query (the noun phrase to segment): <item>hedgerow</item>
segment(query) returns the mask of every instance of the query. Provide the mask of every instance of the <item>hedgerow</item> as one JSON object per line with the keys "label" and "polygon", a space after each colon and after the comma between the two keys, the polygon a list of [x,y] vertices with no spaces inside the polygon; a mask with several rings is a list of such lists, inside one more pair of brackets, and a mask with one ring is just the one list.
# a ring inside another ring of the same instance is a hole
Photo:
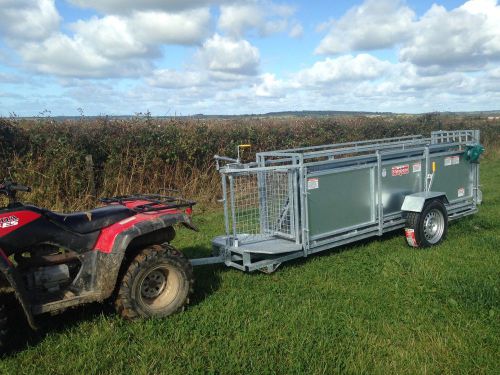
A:
{"label": "hedgerow", "polygon": [[[99,196],[146,192],[159,193],[176,188],[179,193],[208,203],[214,202],[219,195],[219,180],[215,171],[213,158],[215,154],[235,156],[237,144],[250,143],[253,147],[244,155],[248,161],[259,151],[414,134],[429,135],[433,129],[480,129],[483,142],[487,148],[496,148],[499,143],[500,120],[477,116],[449,116],[437,114],[427,114],[422,116],[340,117],[238,117],[227,119],[184,118],[156,119],[149,116],[138,116],[127,119],[113,119],[108,117],[88,118],[60,121],[50,118],[21,119],[17,118],[0,118],[0,164],[4,177],[10,177],[33,187],[33,192],[26,197],[29,201],[55,209],[81,209],[95,204],[94,192]],[[92,172],[87,159],[90,154],[92,158]],[[90,173],[93,173],[94,187],[90,182]]]}

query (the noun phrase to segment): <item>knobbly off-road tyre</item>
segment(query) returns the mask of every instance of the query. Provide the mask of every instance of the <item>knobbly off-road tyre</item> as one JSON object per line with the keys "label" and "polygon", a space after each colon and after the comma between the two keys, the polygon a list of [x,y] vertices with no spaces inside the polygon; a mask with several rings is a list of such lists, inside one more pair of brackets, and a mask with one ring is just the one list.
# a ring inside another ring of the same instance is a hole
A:
{"label": "knobbly off-road tyre", "polygon": [[165,317],[183,310],[189,301],[189,296],[192,291],[194,282],[192,266],[187,258],[173,247],[167,244],[162,245],[154,245],[142,250],[131,262],[122,279],[115,302],[116,311],[125,319],[130,319],[156,317]]}

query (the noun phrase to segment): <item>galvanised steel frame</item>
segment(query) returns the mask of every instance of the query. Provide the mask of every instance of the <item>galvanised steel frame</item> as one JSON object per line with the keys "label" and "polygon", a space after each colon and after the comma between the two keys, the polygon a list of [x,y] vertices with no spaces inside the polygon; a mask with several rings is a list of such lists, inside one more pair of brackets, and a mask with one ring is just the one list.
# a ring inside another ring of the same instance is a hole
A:
{"label": "galvanised steel frame", "polygon": [[[216,156],[217,164],[221,176],[225,223],[225,235],[217,237],[212,241],[218,256],[191,260],[193,265],[220,263],[245,271],[259,270],[271,273],[283,262],[370,237],[381,235],[404,227],[406,215],[401,206],[406,197],[428,191],[440,191],[445,201],[449,221],[475,213],[482,199],[479,182],[479,164],[469,162],[465,156],[465,147],[479,144],[480,135],[478,130],[432,131],[430,139],[417,135],[308,147],[257,153],[255,162],[245,163],[230,158]],[[438,166],[431,187],[428,178],[432,172],[432,163]]]}

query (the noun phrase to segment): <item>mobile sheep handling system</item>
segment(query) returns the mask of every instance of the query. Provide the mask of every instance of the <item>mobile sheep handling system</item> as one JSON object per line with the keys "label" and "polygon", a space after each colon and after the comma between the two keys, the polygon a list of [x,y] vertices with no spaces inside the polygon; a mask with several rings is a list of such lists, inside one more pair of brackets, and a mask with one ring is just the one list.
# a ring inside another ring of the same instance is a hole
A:
{"label": "mobile sheep handling system", "polygon": [[117,312],[127,319],[146,317],[165,317],[183,309],[194,284],[192,266],[221,263],[245,271],[273,272],[283,262],[398,229],[405,228],[407,243],[414,247],[427,247],[438,243],[446,236],[448,221],[475,213],[482,199],[479,187],[479,157],[483,151],[477,130],[434,131],[429,138],[410,136],[257,153],[256,162],[242,163],[238,153],[237,159],[216,156],[217,166],[221,174],[226,234],[213,239],[214,254],[210,257],[189,260],[169,244],[175,236],[174,224],[180,224],[197,231],[191,220],[193,202],[180,198],[156,195],[131,195],[100,199],[105,206],[86,211],[63,214],[20,202],[16,193],[30,191],[29,187],[7,180],[0,182],[0,194],[8,198],[8,206],[0,208],[0,353],[8,348],[16,331],[10,322],[24,315],[31,328],[37,329],[37,316],[46,313],[55,314],[82,304],[110,299],[114,301]]}
{"label": "mobile sheep handling system", "polygon": [[415,247],[429,247],[443,240],[447,232],[448,221],[475,213],[482,199],[479,182],[479,156],[484,150],[479,141],[479,130],[433,131],[429,139],[418,135],[256,153],[256,162],[242,163],[238,154],[238,159],[216,156],[217,166],[221,175],[226,234],[213,239],[214,256],[209,258],[191,259],[193,265],[220,263],[245,271],[273,272],[282,262],[302,257],[352,242],[403,228],[409,245]]}

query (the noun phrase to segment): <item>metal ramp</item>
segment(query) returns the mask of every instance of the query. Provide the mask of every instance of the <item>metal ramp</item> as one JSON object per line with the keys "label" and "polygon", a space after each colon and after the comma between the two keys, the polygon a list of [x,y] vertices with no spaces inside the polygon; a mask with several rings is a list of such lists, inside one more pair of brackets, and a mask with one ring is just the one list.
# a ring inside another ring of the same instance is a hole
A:
{"label": "metal ramp", "polygon": [[[271,255],[288,253],[298,251],[302,251],[302,245],[286,239],[275,237],[262,236],[261,240],[256,240],[256,236],[253,236],[253,242],[245,242],[237,247],[229,246],[228,248],[231,252],[239,254],[247,253],[258,254],[266,254]],[[226,246],[228,240],[228,236],[220,236],[215,238],[212,242],[215,247],[222,247]]]}

